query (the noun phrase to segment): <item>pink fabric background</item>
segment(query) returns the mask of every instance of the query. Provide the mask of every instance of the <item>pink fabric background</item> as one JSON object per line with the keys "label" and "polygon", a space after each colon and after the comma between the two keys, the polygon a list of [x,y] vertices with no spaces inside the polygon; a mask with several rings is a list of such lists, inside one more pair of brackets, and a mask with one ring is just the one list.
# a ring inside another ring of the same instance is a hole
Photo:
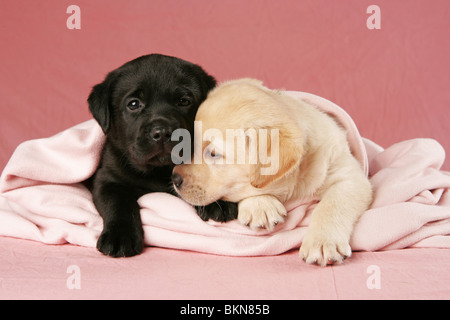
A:
{"label": "pink fabric background", "polygon": [[[324,268],[300,263],[297,249],[279,256],[234,258],[182,251],[147,247],[142,255],[129,259],[101,259],[99,253],[89,248],[64,245],[60,246],[48,245],[26,240],[5,238],[0,244],[0,273],[2,280],[0,299],[206,299],[220,299],[245,300],[252,299],[280,299],[284,300],[313,299],[449,299],[450,267],[450,255],[439,249],[411,249],[380,252],[356,252],[347,264]],[[67,289],[66,283],[71,274],[67,272],[68,267],[74,265],[80,267],[81,289]],[[373,275],[372,266],[380,267],[380,285],[379,289],[367,285]],[[272,304],[272,314],[277,318]]]}
{"label": "pink fabric background", "polygon": [[[0,4],[0,95],[2,99],[0,110],[0,169],[4,166],[16,146],[24,140],[48,136],[89,118],[86,101],[91,86],[101,81],[107,72],[127,61],[140,55],[155,52],[178,56],[200,64],[220,80],[249,76],[262,79],[270,87],[309,92],[331,100],[348,111],[358,126],[362,135],[385,147],[401,140],[420,137],[435,138],[449,151],[450,140],[446,126],[450,117],[450,18],[450,2],[446,0],[339,0],[292,0],[274,1],[252,0],[178,0],[49,1],[2,0]],[[370,30],[366,27],[367,7],[375,3],[381,8],[381,30]],[[81,30],[70,30],[66,28],[67,6],[77,4],[81,10]],[[443,169],[450,169],[448,160]]]}
{"label": "pink fabric background", "polygon": [[[288,0],[278,1],[256,0],[115,0],[102,1],[82,0],[48,0],[44,1],[0,0],[0,170],[2,170],[17,145],[25,140],[47,137],[91,118],[85,102],[91,87],[102,80],[107,72],[140,55],[155,52],[178,56],[201,65],[220,81],[247,76],[261,78],[268,87],[308,92],[324,97],[344,108],[354,119],[362,135],[385,147],[406,139],[422,137],[436,138],[449,153],[450,141],[448,126],[450,113],[450,0]],[[446,249],[410,249],[381,252],[357,252],[342,265],[325,268],[307,265],[299,261],[297,249],[279,256],[239,258],[147,247],[143,254],[134,258],[117,260],[104,257],[94,249],[66,245],[52,246],[30,241],[1,237],[0,242],[0,299],[23,298],[75,298],[267,299],[350,298],[361,299],[394,298],[450,298],[450,251]],[[81,268],[82,290],[68,290],[66,285],[68,265],[77,265]],[[81,30],[68,30],[66,8],[74,3],[81,8]],[[368,30],[366,8],[374,3],[381,8],[381,30]],[[381,290],[371,290],[367,288],[368,268],[373,265],[381,268]],[[444,169],[450,170],[450,161],[446,160]]]}

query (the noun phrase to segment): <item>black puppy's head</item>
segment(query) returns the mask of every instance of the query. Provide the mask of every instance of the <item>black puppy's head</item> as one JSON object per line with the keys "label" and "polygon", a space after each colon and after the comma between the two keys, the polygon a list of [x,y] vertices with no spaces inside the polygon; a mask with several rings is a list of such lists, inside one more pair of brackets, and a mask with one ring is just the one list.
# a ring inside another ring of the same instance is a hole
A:
{"label": "black puppy's head", "polygon": [[208,93],[216,84],[215,79],[209,75],[199,66],[177,58],[156,54],[150,54],[130,61],[108,74],[104,81],[94,87],[88,99],[89,109],[102,128],[107,137],[107,141],[127,159],[138,170],[145,171],[154,166],[160,166],[171,165],[171,151],[176,142],[171,141],[171,135],[174,130],[180,128],[188,129],[193,137],[194,120],[197,109]]}

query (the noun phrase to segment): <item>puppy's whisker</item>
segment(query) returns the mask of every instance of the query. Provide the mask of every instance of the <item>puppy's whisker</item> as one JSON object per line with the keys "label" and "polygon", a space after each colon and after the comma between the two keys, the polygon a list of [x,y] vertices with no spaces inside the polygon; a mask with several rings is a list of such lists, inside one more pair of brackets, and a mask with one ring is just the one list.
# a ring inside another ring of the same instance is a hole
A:
{"label": "puppy's whisker", "polygon": [[223,209],[220,204],[219,200],[215,200],[217,201],[214,201],[219,207],[221,210],[222,212]]}
{"label": "puppy's whisker", "polygon": [[199,214],[200,213],[202,216],[205,212],[205,207],[203,206],[196,206],[196,208]]}
{"label": "puppy's whisker", "polygon": [[170,193],[177,196],[178,197],[180,197],[176,191],[174,186],[172,182],[170,182],[169,184],[168,182],[167,188],[169,192]]}

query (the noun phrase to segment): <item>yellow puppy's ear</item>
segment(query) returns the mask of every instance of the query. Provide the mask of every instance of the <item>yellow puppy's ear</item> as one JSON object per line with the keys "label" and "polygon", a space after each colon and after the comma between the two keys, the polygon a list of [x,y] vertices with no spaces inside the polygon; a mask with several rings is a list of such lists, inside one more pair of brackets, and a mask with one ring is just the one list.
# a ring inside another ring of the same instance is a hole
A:
{"label": "yellow puppy's ear", "polygon": [[263,81],[258,79],[250,78],[245,78],[241,79],[242,81],[243,82],[247,82],[245,83],[251,84],[262,87],[263,85]]}
{"label": "yellow puppy's ear", "polygon": [[243,85],[252,85],[263,88],[264,87],[263,82],[263,81],[258,79],[252,78],[246,77],[248,78],[242,78],[234,80],[227,81],[221,84],[223,84],[224,85],[229,84],[238,85],[236,84]]}
{"label": "yellow puppy's ear", "polygon": [[[262,188],[286,175],[290,174],[299,164],[303,151],[303,147],[298,140],[285,133],[273,129],[268,131],[267,137],[267,141],[261,133],[258,137],[258,158],[256,164],[251,165],[250,174],[250,179],[251,185],[257,188]],[[260,147],[266,147],[266,152],[264,156],[264,150]],[[268,143],[263,143],[265,139]]]}

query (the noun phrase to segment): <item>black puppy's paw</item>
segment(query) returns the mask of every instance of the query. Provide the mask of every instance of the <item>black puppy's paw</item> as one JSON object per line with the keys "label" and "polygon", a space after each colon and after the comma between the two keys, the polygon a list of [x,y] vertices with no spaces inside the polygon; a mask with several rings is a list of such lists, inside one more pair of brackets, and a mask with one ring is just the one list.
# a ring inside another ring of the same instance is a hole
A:
{"label": "black puppy's paw", "polygon": [[195,208],[198,214],[202,220],[206,221],[210,219],[220,222],[225,222],[236,219],[238,215],[238,204],[236,203],[220,200],[212,203],[206,206],[196,206]]}
{"label": "black puppy's paw", "polygon": [[143,232],[136,232],[135,230],[131,231],[129,228],[117,227],[109,227],[104,229],[99,238],[97,242],[97,249],[102,253],[109,256],[114,257],[127,257],[134,256],[139,254],[143,251],[144,241],[143,236]]}

